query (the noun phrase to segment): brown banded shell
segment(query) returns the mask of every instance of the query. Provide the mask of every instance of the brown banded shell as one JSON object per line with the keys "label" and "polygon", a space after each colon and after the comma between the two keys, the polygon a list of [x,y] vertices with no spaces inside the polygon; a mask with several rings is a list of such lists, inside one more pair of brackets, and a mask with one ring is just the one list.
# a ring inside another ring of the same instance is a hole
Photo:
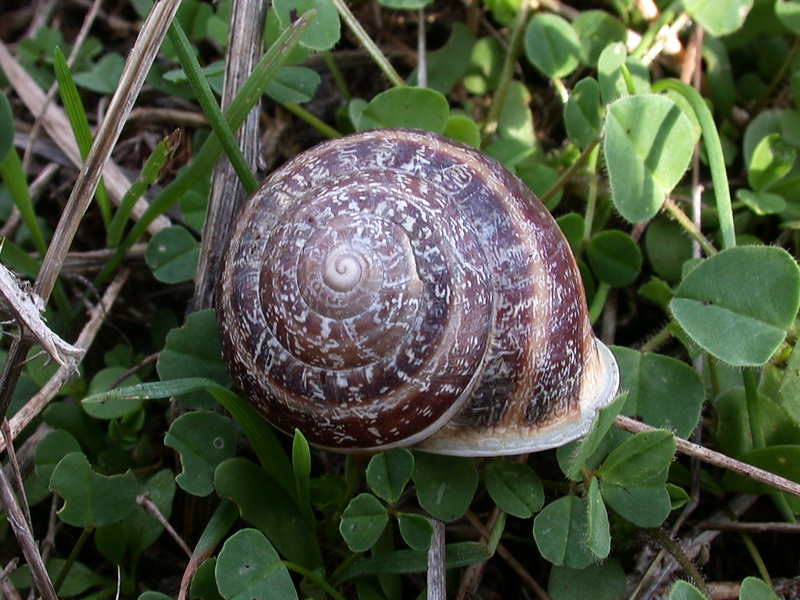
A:
{"label": "brown banded shell", "polygon": [[494,160],[473,149],[430,133],[401,130],[374,130],[325,142],[297,156],[265,180],[239,215],[223,265],[216,301],[223,356],[237,386],[266,419],[288,434],[298,427],[312,444],[339,451],[365,452],[412,444],[432,452],[461,455],[519,454],[561,445],[587,432],[597,411],[614,397],[618,384],[617,366],[609,350],[595,338],[589,323],[581,279],[570,249],[551,215],[525,185]]}

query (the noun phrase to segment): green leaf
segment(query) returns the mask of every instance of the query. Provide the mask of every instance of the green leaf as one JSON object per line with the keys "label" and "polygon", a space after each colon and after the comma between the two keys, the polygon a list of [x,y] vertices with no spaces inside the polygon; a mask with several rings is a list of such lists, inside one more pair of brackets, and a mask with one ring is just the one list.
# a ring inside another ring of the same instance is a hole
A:
{"label": "green leaf", "polygon": [[534,518],[533,527],[533,535],[539,550],[543,557],[554,565],[563,565],[577,569],[585,568],[594,561],[594,556],[586,547],[584,541],[587,536],[587,518],[586,505],[580,497],[570,495],[562,497],[550,503]]}
{"label": "green leaf", "polygon": [[588,548],[597,558],[602,559],[606,558],[610,551],[611,538],[609,526],[608,515],[601,495],[597,478],[592,478],[590,484],[586,498],[587,508],[587,532],[588,532],[586,544]]}
{"label": "green leaf", "polygon": [[[358,562],[341,574],[337,583],[348,581],[354,578],[372,574],[387,573],[401,574],[406,573],[421,573],[427,571],[427,552],[415,550],[400,550],[384,554],[376,555]],[[449,569],[467,566],[488,560],[490,556],[485,545],[475,542],[462,542],[445,545],[445,568]]]}
{"label": "green leaf", "polygon": [[288,572],[274,548],[261,532],[253,529],[244,529],[237,532],[226,541],[218,557],[215,569],[216,579],[220,594],[227,600],[249,600],[257,598],[278,598],[290,600],[298,598],[294,585]]}
{"label": "green leaf", "polygon": [[386,507],[375,497],[367,493],[361,493],[352,499],[343,513],[339,528],[341,534],[352,552],[365,552],[373,547],[383,532],[388,521],[388,515]]}
{"label": "green leaf", "polygon": [[299,507],[301,502],[298,497],[293,468],[274,430],[253,407],[251,404],[229,390],[217,388],[210,390],[211,394],[226,408],[241,426],[263,469],[280,484],[283,488],[296,502]]}
{"label": "green leaf", "polygon": [[237,434],[236,426],[230,419],[210,411],[195,411],[181,415],[173,422],[165,436],[164,443],[178,452],[181,460],[182,472],[176,476],[176,482],[183,490],[196,496],[205,497],[214,491],[213,479],[215,470],[219,464],[235,455]]}
{"label": "green leaf", "polygon": [[581,80],[574,88],[564,108],[564,121],[569,139],[580,148],[585,148],[596,138],[600,131],[601,123],[600,89],[598,83],[595,79],[587,77]]}
{"label": "green leaf", "polygon": [[[166,339],[165,346],[159,355],[157,370],[160,378],[165,381],[190,377],[207,377],[226,387],[230,387],[230,378],[221,359],[214,311],[210,309],[189,314],[183,326],[170,332]],[[178,397],[183,404],[191,408],[209,408],[216,403],[203,391]]]}
{"label": "green leaf", "polygon": [[785,27],[786,27],[796,35],[800,35],[800,5],[793,1],[781,0],[776,0],[774,7],[776,16],[778,17]]}
{"label": "green leaf", "polygon": [[748,182],[751,188],[757,192],[767,189],[788,174],[795,162],[797,155],[795,148],[788,144],[779,133],[773,133],[761,139],[753,152],[748,168]]}
{"label": "green leaf", "polygon": [[4,93],[0,89],[0,162],[3,161],[10,150],[13,146],[14,126],[13,116],[10,105]]}
{"label": "green leaf", "polygon": [[299,429],[295,429],[294,433],[292,449],[292,463],[298,502],[300,509],[308,511],[308,518],[310,523],[314,522],[311,511],[310,488],[311,458],[310,449],[307,440]]}
{"label": "green leaf", "polygon": [[607,230],[594,235],[591,239],[587,248],[587,256],[590,266],[599,280],[614,287],[623,287],[633,281],[638,275],[642,265],[642,256],[637,244],[630,236],[619,230]]}
{"label": "green leaf", "polygon": [[411,478],[414,468],[414,457],[410,451],[400,448],[395,448],[378,454],[371,458],[366,470],[366,478],[368,484],[374,493],[389,503],[396,503]]}
{"label": "green leaf", "polygon": [[475,94],[484,94],[497,87],[501,74],[505,52],[497,40],[489,36],[477,40],[473,47],[470,62],[470,72],[463,78],[463,83],[468,92]]}
{"label": "green leaf", "polygon": [[800,303],[800,270],[792,257],[784,250],[777,247],[749,246],[728,249],[703,261],[686,276],[669,305],[673,316],[694,342],[719,359],[734,366],[758,366],[764,364],[784,340],[786,332],[792,325]]}
{"label": "green leaf", "polygon": [[572,26],[579,39],[581,48],[580,59],[585,66],[592,68],[596,68],[599,57],[603,50],[611,43],[624,43],[627,38],[627,30],[624,24],[607,12],[600,10],[587,10],[580,13],[572,22]]}
{"label": "green leaf", "polygon": [[633,82],[634,90],[637,94],[647,94],[650,90],[649,72],[647,68],[639,59],[627,55],[626,45],[620,42],[610,44],[603,50],[598,60],[598,80],[600,87],[602,104],[607,105],[624,96],[628,96],[629,92],[627,82],[624,77],[621,66],[625,65]]}
{"label": "green leaf", "polygon": [[593,564],[581,569],[574,569],[563,566],[553,566],[550,571],[547,590],[551,600],[575,600],[580,599],[605,600],[619,600],[625,597],[626,584],[625,573],[617,561],[609,559],[601,564]]}
{"label": "green leaf", "polygon": [[795,345],[789,358],[783,377],[781,381],[777,398],[777,402],[783,409],[789,418],[795,425],[800,426],[800,352]]}
{"label": "green leaf", "polygon": [[281,486],[275,479],[260,467],[242,458],[232,458],[220,464],[215,473],[214,482],[215,488],[220,496],[231,499],[239,508],[242,518],[262,531],[281,554],[291,561],[313,570],[322,564],[321,554],[314,534],[304,516],[289,494],[282,491]]}
{"label": "green leaf", "polygon": [[[476,38],[464,23],[456,22],[445,45],[438,49],[427,53],[427,87],[437,91],[444,95],[448,95],[456,84],[465,76],[470,67],[470,61],[464,58],[471,55]],[[414,69],[407,79],[408,86],[418,85],[418,76],[417,69]],[[448,137],[454,137],[447,133]]]}
{"label": "green leaf", "polygon": [[[130,398],[126,399],[119,399],[112,402],[103,401],[80,403],[84,410],[94,418],[107,420],[129,416],[142,409],[142,400],[137,398]],[[112,366],[101,370],[93,377],[87,392],[90,396],[108,390],[112,384],[118,383],[126,386],[135,385],[141,382],[136,375],[129,375],[120,381],[120,378],[130,369],[122,366]]]}
{"label": "green leaf", "polygon": [[432,89],[404,87],[389,89],[375,96],[367,105],[362,112],[357,124],[358,131],[377,128],[405,128],[426,130],[438,133],[443,132],[450,114],[449,105],[445,97]]}
{"label": "green leaf", "polygon": [[195,274],[200,253],[199,244],[189,232],[182,226],[172,226],[161,230],[152,237],[148,243],[145,255],[145,262],[152,271],[156,279],[165,283],[178,283],[192,279]]}
{"label": "green leaf", "polygon": [[499,144],[505,143],[514,149],[514,153],[524,158],[533,152],[538,143],[536,138],[532,112],[530,106],[532,101],[530,90],[521,82],[513,80],[508,84],[505,100],[498,120],[497,133],[500,139],[490,146],[486,152],[501,160],[508,168],[516,161],[506,161],[489,150]]}
{"label": "green leaf", "polygon": [[524,40],[524,46],[526,54],[531,63],[545,75],[550,78],[563,78],[573,72],[578,65],[581,51],[580,39],[568,21],[554,14],[546,13],[538,13],[531,19],[526,30]]}
{"label": "green leaf", "polygon": [[52,474],[49,487],[64,499],[64,505],[58,513],[60,518],[66,523],[77,527],[102,526],[121,520],[129,514],[136,505],[137,482],[132,472],[107,477],[94,472],[85,456],[79,452],[74,452],[65,456],[58,464]]}
{"label": "green leaf", "polygon": [[645,232],[644,245],[649,263],[658,276],[670,282],[678,282],[682,276],[682,269],[684,262],[692,257],[692,242],[680,225],[673,221],[662,217],[657,217],[649,223]]}
{"label": "green leaf", "polygon": [[266,87],[265,93],[278,102],[302,103],[308,102],[312,99],[321,80],[320,75],[315,71],[306,67],[298,66],[284,66],[278,72],[275,77]]}
{"label": "green leaf", "polygon": [[618,485],[601,480],[600,489],[605,503],[623,518],[640,527],[659,527],[667,517],[672,507],[668,490],[662,481],[646,485]]}
{"label": "green leaf", "polygon": [[711,34],[718,37],[729,34],[739,29],[743,24],[755,0],[729,0],[724,3],[718,3],[711,0],[683,0],[684,9],[688,15]]}
{"label": "green leaf", "polygon": [[608,107],[606,130],[603,149],[615,206],[622,216],[632,222],[640,222],[651,218],[658,212],[666,197],[680,180],[687,168],[693,152],[695,142],[690,121],[675,103],[666,97],[653,95],[638,95],[620,98]]}
{"label": "green leaf", "polygon": [[710,35],[703,35],[703,58],[706,64],[704,74],[710,90],[710,95],[715,113],[723,118],[729,118],[736,98],[735,84],[733,76],[733,72],[726,45],[720,40]]}
{"label": "green leaf", "polygon": [[272,4],[283,28],[289,27],[299,16],[311,9],[316,10],[316,17],[300,40],[300,44],[312,50],[323,51],[331,49],[340,39],[340,19],[336,9],[330,0],[277,0]]}
{"label": "green leaf", "polygon": [[422,452],[414,452],[415,462],[413,479],[417,487],[417,495],[420,505],[434,518],[444,521],[452,521],[464,515],[471,502],[477,487],[479,477],[473,459],[460,457],[434,455]]}
{"label": "green leaf", "polygon": [[642,527],[654,527],[660,525],[668,515],[672,507],[669,494],[664,484],[676,448],[674,439],[668,431],[655,430],[636,434],[628,439],[608,456],[597,472],[604,501],[616,512],[631,522]]}
{"label": "green leaf", "polygon": [[670,431],[656,430],[638,433],[627,440],[612,452],[603,463],[597,473],[601,480],[610,484],[629,486],[640,484],[651,484],[654,477],[659,477],[662,482],[666,479],[666,472],[671,462],[676,449],[675,441]]}
{"label": "green leaf", "polygon": [[[800,445],[777,445],[768,447],[756,449],[746,453],[740,457],[742,461],[770,472],[795,482],[800,482]],[[729,490],[740,491],[746,493],[764,494],[775,492],[773,488],[731,471],[727,471],[724,475],[722,481],[724,487]],[[791,502],[796,505],[800,505],[800,501],[795,496]]]}
{"label": "green leaf", "polygon": [[669,600],[706,600],[706,598],[696,587],[685,581],[677,580],[670,590]]}
{"label": "green leaf", "polygon": [[[60,598],[68,598],[78,596],[85,598],[92,596],[86,593],[90,588],[103,587],[107,593],[111,593],[114,586],[114,581],[97,573],[80,562],[73,562],[70,567],[69,573],[58,591]],[[30,567],[26,563],[13,571],[9,576],[9,580],[16,588],[27,589],[31,587]],[[68,561],[63,558],[49,558],[46,564],[46,569],[52,581],[56,580]]]}
{"label": "green leaf", "polygon": [[786,200],[781,196],[777,194],[763,191],[759,192],[755,192],[745,189],[738,189],[736,192],[736,198],[742,202],[756,214],[761,215],[777,214],[785,210],[787,205]]}
{"label": "green leaf", "polygon": [[585,221],[583,217],[576,213],[568,213],[557,218],[557,223],[568,243],[573,254],[577,255],[582,241],[582,237],[585,229]]}
{"label": "green leaf", "polygon": [[[581,480],[581,470],[586,463],[601,446],[616,417],[622,409],[626,401],[627,393],[621,393],[607,406],[600,409],[598,415],[588,433],[584,437],[558,449],[559,460],[566,476],[573,481]],[[566,456],[567,460],[560,459]]]}
{"label": "green leaf", "polygon": [[[156,541],[164,529],[164,525],[149,511],[137,504],[128,516],[123,520],[122,524],[127,531],[127,545],[133,556],[137,556]],[[176,488],[172,472],[168,469],[161,469],[140,486],[139,495],[145,494],[153,503],[165,519],[169,520]]]}
{"label": "green leaf", "polygon": [[34,452],[34,457],[35,471],[36,475],[45,485],[49,484],[53,472],[59,462],[68,454],[81,451],[80,445],[76,438],[65,430],[59,429],[48,432],[36,446]]}
{"label": "green leaf", "polygon": [[628,398],[623,413],[630,416],[639,416],[648,424],[654,427],[667,429],[684,438],[688,438],[698,422],[705,395],[705,389],[701,378],[689,365],[667,356],[651,353],[642,353],[635,350],[617,346],[610,347],[617,361],[620,372],[620,388],[628,390]]}
{"label": "green leaf", "polygon": [[190,598],[204,600],[224,600],[219,593],[215,577],[216,561],[216,557],[212,557],[205,560],[197,569],[192,579],[190,589]]}
{"label": "green leaf", "polygon": [[400,532],[404,540],[412,549],[416,550],[425,551],[430,547],[433,533],[433,527],[430,520],[421,515],[417,514],[397,513],[397,516]]}
{"label": "green leaf", "polygon": [[778,597],[770,586],[761,579],[754,577],[747,577],[742,582],[739,596],[740,600],[778,600]]}
{"label": "green leaf", "polygon": [[[516,174],[537,197],[541,197],[553,187],[559,179],[559,173],[549,166],[537,161],[527,165],[530,161],[526,161],[526,164],[517,165]],[[552,211],[557,207],[563,196],[563,189],[558,189],[558,191],[550,197],[546,204],[547,209]]]}
{"label": "green leaf", "polygon": [[470,118],[463,115],[451,115],[448,119],[443,132],[445,136],[469,145],[475,148],[479,148],[481,143],[480,127]]}
{"label": "green leaf", "polygon": [[88,72],[78,73],[72,77],[76,85],[99,94],[109,95],[115,92],[126,61],[121,55],[114,53],[109,53],[102,57]]}
{"label": "green leaf", "polygon": [[509,514],[521,518],[529,518],[543,507],[544,499],[544,493],[540,479],[529,466],[506,459],[495,459],[487,465],[483,472],[483,477],[488,493],[497,506]]}

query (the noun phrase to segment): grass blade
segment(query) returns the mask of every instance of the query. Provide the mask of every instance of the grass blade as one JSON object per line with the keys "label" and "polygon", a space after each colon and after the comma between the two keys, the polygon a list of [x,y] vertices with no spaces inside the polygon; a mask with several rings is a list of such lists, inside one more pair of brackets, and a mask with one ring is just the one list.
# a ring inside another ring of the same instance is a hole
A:
{"label": "grass blade", "polygon": [[[60,48],[56,47],[54,54],[54,71],[58,84],[60,96],[81,156],[85,160],[91,147],[93,140],[85,110],[82,103],[65,57]],[[99,207],[104,224],[108,228],[111,218],[111,212],[108,198],[102,178],[98,184],[95,194],[95,198]]]}
{"label": "grass blade", "polygon": [[[124,257],[125,253],[144,233],[150,223],[165,212],[198,180],[208,173],[222,151],[222,145],[213,131],[192,161],[153,201],[148,209],[139,219],[116,252],[99,274],[95,283],[99,284],[105,281]],[[236,130],[244,120],[247,114],[299,41],[302,35],[313,20],[316,12],[310,9],[300,17],[282,33],[261,59],[224,114],[225,119],[232,130]]]}

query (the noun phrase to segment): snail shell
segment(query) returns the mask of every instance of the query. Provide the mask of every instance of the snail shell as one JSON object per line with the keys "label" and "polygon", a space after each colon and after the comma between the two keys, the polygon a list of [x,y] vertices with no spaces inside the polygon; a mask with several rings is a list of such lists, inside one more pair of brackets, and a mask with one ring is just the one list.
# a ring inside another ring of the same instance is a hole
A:
{"label": "snail shell", "polygon": [[580,276],[570,249],[551,215],[525,185],[497,162],[475,150],[431,133],[402,130],[373,130],[325,142],[295,157],[263,182],[239,215],[218,283],[216,304],[223,357],[233,378],[245,396],[266,419],[286,433],[298,428],[313,445],[345,452],[366,452],[411,445],[436,453],[475,456],[525,453],[559,446],[586,433],[598,409],[614,398],[618,385],[618,368],[609,350],[596,339],[590,326]]}

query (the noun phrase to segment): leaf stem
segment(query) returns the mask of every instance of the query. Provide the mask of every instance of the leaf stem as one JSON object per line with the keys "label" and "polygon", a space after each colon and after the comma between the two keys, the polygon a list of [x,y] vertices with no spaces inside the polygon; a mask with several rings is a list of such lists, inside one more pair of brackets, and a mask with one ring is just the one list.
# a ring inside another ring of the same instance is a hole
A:
{"label": "leaf stem", "polygon": [[712,256],[718,252],[711,242],[708,239],[697,227],[694,223],[676,203],[669,197],[667,197],[663,206],[670,214],[683,228],[702,248],[707,256]]}
{"label": "leaf stem", "polygon": [[746,403],[751,435],[754,449],[764,448],[766,444],[763,429],[763,423],[759,403],[755,370],[753,367],[746,367],[743,372],[743,376],[746,398]]}
{"label": "leaf stem", "polygon": [[352,13],[343,0],[332,0],[341,18],[345,23],[390,82],[397,87],[402,87],[406,85],[405,82],[361,25]]}
{"label": "leaf stem", "polygon": [[592,150],[587,156],[586,162],[590,177],[589,179],[586,208],[584,220],[584,226],[583,241],[588,243],[591,238],[596,209],[598,190],[598,184],[596,175],[599,155],[599,145],[595,144],[590,144]]}
{"label": "leaf stem", "polygon": [[674,79],[664,79],[653,84],[652,89],[655,93],[668,89],[672,89],[685,97],[692,107],[700,125],[709,163],[717,206],[724,249],[736,247],[735,232],[727,174],[719,135],[711,113],[704,100],[694,88],[684,82]]}
{"label": "leaf stem", "polygon": [[546,193],[540,197],[540,201],[545,204],[561,189],[565,186],[566,182],[570,180],[573,175],[578,171],[588,159],[590,154],[601,141],[601,137],[597,136],[594,140],[592,140],[573,163],[563,172],[561,176]]}
{"label": "leaf stem", "polygon": [[662,344],[674,336],[668,324],[659,331],[648,339],[638,350],[642,353],[647,353],[652,352]]}
{"label": "leaf stem", "polygon": [[81,533],[79,538],[73,547],[62,568],[53,586],[56,592],[58,592],[66,579],[80,552],[91,534],[96,529],[92,526],[87,526]]}
{"label": "leaf stem", "polygon": [[341,71],[328,50],[321,53],[322,59],[328,69],[336,89],[345,101],[349,102],[352,96],[351,95]]}
{"label": "leaf stem", "polygon": [[285,102],[280,104],[288,111],[298,117],[323,135],[330,139],[341,137],[341,133],[311,113],[303,107],[295,103]]}
{"label": "leaf stem", "polygon": [[655,528],[648,530],[649,535],[676,560],[686,574],[692,579],[695,584],[707,598],[712,598],[711,594],[705,581],[699,571],[691,560],[685,553],[678,543],[663,531]]}
{"label": "leaf stem", "polygon": [[601,282],[596,291],[589,310],[589,319],[592,324],[594,324],[601,314],[611,288],[609,284]]}
{"label": "leaf stem", "polygon": [[771,588],[773,588],[773,584],[766,566],[749,533],[745,532],[740,532],[740,536],[745,545],[759,572],[763,581]]}
{"label": "leaf stem", "polygon": [[343,596],[336,591],[333,587],[315,573],[295,563],[287,561],[282,561],[284,565],[287,569],[305,577],[321,588],[336,600],[346,600]]}

